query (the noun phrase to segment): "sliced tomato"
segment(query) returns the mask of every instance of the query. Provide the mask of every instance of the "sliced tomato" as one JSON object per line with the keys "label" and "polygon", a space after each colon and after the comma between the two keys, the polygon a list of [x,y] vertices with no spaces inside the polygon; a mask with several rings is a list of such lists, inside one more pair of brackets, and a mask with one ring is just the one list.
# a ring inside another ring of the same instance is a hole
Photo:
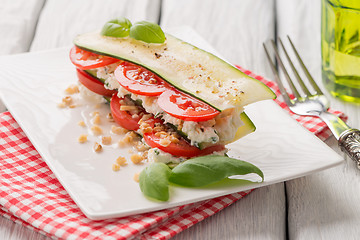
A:
{"label": "sliced tomato", "polygon": [[155,74],[148,70],[144,68],[134,64],[127,62],[122,62],[116,69],[114,73],[116,78],[121,86],[132,93],[147,96],[157,96],[166,90],[166,84],[164,80],[163,80]]}
{"label": "sliced tomato", "polygon": [[172,154],[173,156],[190,158],[193,157],[207,155],[217,151],[221,151],[225,149],[225,145],[214,145],[206,148],[202,150],[194,146],[190,145],[186,140],[182,139],[177,143],[171,143],[167,146],[165,147],[160,144],[160,140],[161,140],[159,137],[155,136],[155,133],[148,133],[144,134],[144,139],[147,144],[151,147],[153,148],[157,148],[165,152]]}
{"label": "sliced tomato", "polygon": [[78,69],[76,69],[78,78],[81,83],[87,88],[91,91],[98,94],[105,96],[111,97],[111,96],[118,91],[115,90],[110,90],[105,88],[103,83],[94,77],[82,70]]}
{"label": "sliced tomato", "polygon": [[79,48],[75,46],[70,50],[70,59],[73,64],[78,68],[84,70],[92,69],[101,67],[120,61],[119,59],[114,58],[97,54]]}
{"label": "sliced tomato", "polygon": [[120,98],[115,94],[111,97],[110,107],[113,118],[115,121],[117,123],[122,127],[129,130],[133,130],[135,131],[140,128],[138,123],[141,118],[140,114],[139,113],[137,117],[133,117],[129,112],[120,110],[121,105],[120,101],[124,99],[125,98]]}
{"label": "sliced tomato", "polygon": [[192,121],[197,122],[210,120],[219,114],[220,112],[214,108],[198,99],[174,89],[170,90],[166,90],[159,96],[158,101],[158,105],[167,113],[177,118],[187,121]]}

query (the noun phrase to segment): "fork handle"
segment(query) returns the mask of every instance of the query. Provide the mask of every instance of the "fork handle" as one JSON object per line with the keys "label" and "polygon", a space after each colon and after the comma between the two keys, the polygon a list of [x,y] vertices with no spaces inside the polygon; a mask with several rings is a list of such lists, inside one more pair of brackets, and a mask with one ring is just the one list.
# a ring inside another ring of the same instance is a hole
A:
{"label": "fork handle", "polygon": [[339,145],[342,151],[346,153],[349,157],[350,156],[353,161],[355,161],[355,162],[359,170],[360,168],[360,131],[357,129],[351,129],[344,131],[340,136],[339,141]]}

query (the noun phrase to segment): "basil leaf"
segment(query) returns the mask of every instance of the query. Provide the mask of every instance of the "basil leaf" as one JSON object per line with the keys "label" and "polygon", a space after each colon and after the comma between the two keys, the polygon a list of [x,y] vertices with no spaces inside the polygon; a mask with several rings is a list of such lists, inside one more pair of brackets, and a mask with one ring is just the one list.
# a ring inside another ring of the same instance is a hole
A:
{"label": "basil leaf", "polygon": [[144,195],[151,198],[162,201],[167,201],[169,198],[169,186],[168,179],[171,173],[171,171],[167,165],[163,163],[153,163],[148,166],[141,172],[139,176],[139,180],[140,188]]}
{"label": "basil leaf", "polygon": [[183,186],[190,187],[197,187],[204,186],[209,184],[214,183],[231,176],[238,175],[244,175],[250,173],[254,173],[258,175],[264,180],[264,177],[262,172],[259,168],[252,164],[247,162],[227,157],[228,156],[213,155],[209,155],[190,159],[172,169],[172,172],[169,179],[170,182]]}
{"label": "basil leaf", "polygon": [[149,22],[145,21],[140,21],[131,26],[130,31],[130,37],[139,40],[143,41],[147,43],[164,43],[166,38],[164,33],[160,27],[160,26],[154,23]]}
{"label": "basil leaf", "polygon": [[122,17],[120,18],[114,19],[107,22],[103,27],[101,31],[101,35],[115,37],[125,37],[129,36],[130,28],[132,26],[131,21],[126,18]]}

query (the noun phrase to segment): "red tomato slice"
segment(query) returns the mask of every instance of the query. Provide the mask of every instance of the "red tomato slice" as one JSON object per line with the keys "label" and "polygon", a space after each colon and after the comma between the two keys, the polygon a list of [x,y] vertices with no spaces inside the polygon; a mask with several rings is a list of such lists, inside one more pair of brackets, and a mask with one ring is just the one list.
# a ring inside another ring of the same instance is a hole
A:
{"label": "red tomato slice", "polygon": [[144,139],[147,144],[151,147],[153,148],[157,148],[163,151],[179,157],[184,157],[189,158],[199,156],[207,155],[217,151],[221,151],[225,149],[224,145],[216,145],[208,147],[202,150],[201,150],[194,146],[191,146],[188,142],[183,139],[179,140],[181,141],[177,143],[171,143],[167,146],[165,147],[159,144],[161,139],[159,137],[155,136],[155,133],[147,133],[145,134],[144,135]]}
{"label": "red tomato slice", "polygon": [[140,114],[139,113],[137,117],[133,118],[133,116],[126,111],[121,111],[120,109],[121,105],[120,101],[124,99],[123,98],[119,98],[115,93],[111,98],[110,107],[113,118],[115,121],[117,123],[122,127],[129,130],[135,130],[139,129],[139,125],[138,123],[141,118]]}
{"label": "red tomato slice", "polygon": [[157,96],[166,90],[166,83],[155,74],[148,70],[144,68],[128,62],[124,62],[118,66],[115,71],[115,76],[121,86],[132,93],[147,96]]}
{"label": "red tomato slice", "polygon": [[167,90],[162,93],[158,99],[158,104],[164,111],[173,116],[180,119],[188,121],[192,121],[197,122],[210,120],[219,114],[220,112],[209,105],[191,96],[181,92],[174,89],[175,90]]}
{"label": "red tomato slice", "polygon": [[76,69],[78,78],[81,83],[87,88],[91,91],[98,94],[105,96],[111,97],[111,96],[118,91],[115,90],[110,90],[105,88],[103,83],[89,74],[82,70],[78,69]]}
{"label": "red tomato slice", "polygon": [[106,56],[100,55],[84,50],[81,49],[75,46],[70,50],[70,59],[73,64],[78,68],[84,70],[92,69],[101,67],[120,61],[119,59],[114,58]]}

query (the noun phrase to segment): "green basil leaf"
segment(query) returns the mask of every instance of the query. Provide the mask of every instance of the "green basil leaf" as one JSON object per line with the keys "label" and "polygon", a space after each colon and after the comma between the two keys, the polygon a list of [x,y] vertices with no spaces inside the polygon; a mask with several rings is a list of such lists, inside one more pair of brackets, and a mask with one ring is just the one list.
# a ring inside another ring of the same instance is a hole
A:
{"label": "green basil leaf", "polygon": [[238,175],[243,175],[251,173],[254,173],[261,177],[263,182],[264,178],[262,171],[254,165],[250,163],[225,156],[215,155],[209,155],[190,159],[172,169],[172,172],[170,176],[169,181],[176,184],[187,187],[197,187],[204,186],[209,184],[214,183],[231,176]]}
{"label": "green basil leaf", "polygon": [[103,27],[101,31],[101,35],[115,37],[125,37],[129,36],[130,28],[132,26],[131,21],[126,18],[122,17],[120,18],[114,19],[107,22]]}
{"label": "green basil leaf", "polygon": [[140,21],[131,26],[130,31],[130,37],[139,40],[143,41],[147,43],[164,43],[166,38],[164,33],[160,27],[160,26],[154,23],[149,22],[145,21]]}
{"label": "green basil leaf", "polygon": [[153,163],[148,166],[141,172],[139,176],[139,180],[140,188],[144,195],[150,198],[162,201],[167,201],[169,198],[169,184],[168,179],[171,173],[171,171],[167,165],[163,163]]}

